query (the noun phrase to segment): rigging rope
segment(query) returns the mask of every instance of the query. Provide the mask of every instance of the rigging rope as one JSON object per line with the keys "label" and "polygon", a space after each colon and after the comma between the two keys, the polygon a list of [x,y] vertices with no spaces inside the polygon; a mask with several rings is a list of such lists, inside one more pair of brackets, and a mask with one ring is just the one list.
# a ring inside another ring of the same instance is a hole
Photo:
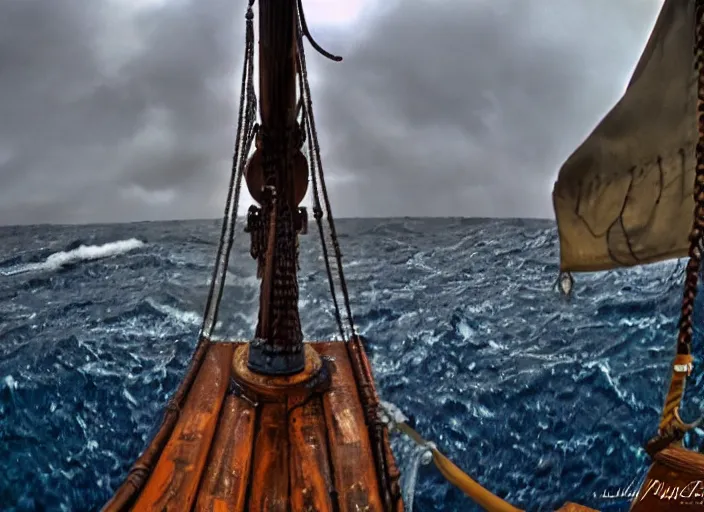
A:
{"label": "rigging rope", "polygon": [[256,131],[255,123],[256,113],[256,96],[253,81],[254,47],[253,13],[252,8],[254,0],[250,0],[246,14],[246,33],[245,56],[243,67],[237,129],[230,181],[229,185],[218,248],[203,320],[200,332],[200,337],[209,339],[216,324],[221,299],[231,250],[234,240],[242,177],[247,156]]}
{"label": "rigging rope", "polygon": [[687,265],[678,338],[670,385],[663,408],[658,435],[649,444],[651,454],[666,446],[672,441],[681,441],[685,432],[697,426],[702,419],[690,424],[685,423],[680,417],[679,412],[685,389],[687,376],[691,374],[693,367],[693,358],[691,351],[693,328],[693,315],[702,256],[704,252],[704,0],[697,0],[695,4],[695,68],[698,74],[697,101],[697,123],[699,138],[696,148],[696,157],[695,180],[693,191],[694,201],[693,223],[689,238],[690,242],[689,257]]}
{"label": "rigging rope", "polygon": [[438,450],[434,443],[427,441],[416,431],[406,423],[407,419],[397,407],[386,402],[381,402],[379,414],[381,421],[387,425],[389,431],[398,430],[407,436],[419,446],[430,451],[435,466],[447,481],[459,489],[474,501],[489,512],[522,512],[522,511],[489,491],[465,473]]}
{"label": "rigging rope", "polygon": [[[321,242],[322,252],[332,299],[334,306],[334,312],[336,321],[342,341],[346,339],[334,282],[326,240],[325,239],[324,226],[322,221],[323,213],[321,207],[316,172],[315,158],[313,155],[312,143],[308,142],[308,158],[311,168],[311,179],[313,191],[313,210]],[[302,122],[304,126],[304,132],[308,141],[312,138],[307,108],[304,107]],[[299,80],[301,91],[301,98],[303,98],[303,80]],[[299,44],[302,42],[299,36]],[[299,58],[299,70],[300,68],[300,56]]]}
{"label": "rigging rope", "polygon": [[[301,0],[297,0],[297,10],[299,14],[299,34],[304,34],[314,48],[316,50],[322,55],[331,60],[338,62],[342,60],[342,57],[331,54],[322,48],[313,38],[309,31],[306,21]],[[302,49],[302,45],[299,44],[299,49]]]}
{"label": "rigging rope", "polygon": [[[319,144],[313,111],[310,87],[308,79],[305,54],[300,35],[305,32],[303,22],[302,11],[299,0],[299,44],[298,53],[299,71],[303,104],[303,109],[309,147],[311,171],[314,191],[314,213],[317,220],[323,216],[317,185],[319,181],[322,190],[323,200],[327,216],[329,230],[336,262],[337,271],[351,337],[357,336],[350,305],[349,295],[342,265],[342,257],[336,231],[323,171]],[[321,229],[321,242],[326,260],[326,264],[337,315],[339,315],[339,308],[337,301],[328,260],[324,236]],[[347,341],[342,331],[343,341]]]}

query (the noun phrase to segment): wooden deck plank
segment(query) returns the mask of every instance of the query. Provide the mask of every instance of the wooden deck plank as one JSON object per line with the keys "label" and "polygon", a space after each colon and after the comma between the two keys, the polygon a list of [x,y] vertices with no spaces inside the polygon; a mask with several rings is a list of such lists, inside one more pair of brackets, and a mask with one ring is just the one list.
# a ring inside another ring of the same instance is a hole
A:
{"label": "wooden deck plank", "polygon": [[376,469],[371,449],[369,436],[346,348],[343,343],[316,343],[315,347],[321,355],[329,356],[335,359],[331,362],[332,384],[331,389],[324,395],[323,402],[328,432],[331,459],[340,512],[355,512],[359,510],[365,510],[370,512],[383,510],[376,474]]}
{"label": "wooden deck plank", "polygon": [[290,471],[291,489],[290,493],[291,507],[291,512],[326,512],[334,510],[331,493],[334,489],[332,480],[329,456],[327,444],[326,425],[323,407],[321,398],[317,396],[304,402],[299,399],[289,399],[289,438],[291,447],[290,458]]}
{"label": "wooden deck plank", "polygon": [[657,453],[645,479],[632,505],[631,512],[669,512],[701,510],[704,506],[704,455],[700,453],[691,451],[680,446],[672,445]]}
{"label": "wooden deck plank", "polygon": [[248,507],[250,511],[255,512],[265,511],[270,512],[288,512],[289,506],[289,479],[288,475],[289,465],[289,447],[287,419],[287,405],[285,401],[280,403],[266,403],[261,406],[254,448],[250,498]]}
{"label": "wooden deck plank", "polygon": [[215,344],[209,348],[208,352],[189,393],[174,430],[161,455],[145,487],[134,506],[134,510],[144,511],[187,510],[193,507],[202,471],[205,465],[223,401],[229,381],[233,344]]}
{"label": "wooden deck plank", "polygon": [[256,411],[253,406],[237,396],[229,395],[225,400],[204,476],[200,488],[195,510],[201,512],[242,512],[245,508],[246,498],[251,464],[256,416]]}

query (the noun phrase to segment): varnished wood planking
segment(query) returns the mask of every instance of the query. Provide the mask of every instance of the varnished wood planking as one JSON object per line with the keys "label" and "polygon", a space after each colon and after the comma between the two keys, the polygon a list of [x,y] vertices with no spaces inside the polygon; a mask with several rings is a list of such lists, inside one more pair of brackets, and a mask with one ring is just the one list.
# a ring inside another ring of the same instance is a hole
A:
{"label": "varnished wood planking", "polygon": [[253,457],[253,465],[250,486],[249,504],[248,509],[252,512],[287,512],[289,503],[289,447],[287,417],[287,405],[285,401],[280,403],[266,403],[261,406],[257,428]]}
{"label": "varnished wood planking", "polygon": [[[206,458],[207,465],[199,471],[201,481],[198,488],[197,478],[190,479],[191,487],[198,492],[196,510],[217,512],[248,509],[254,511],[329,511],[383,510],[369,437],[352,369],[345,346],[341,343],[313,343],[319,353],[335,358],[331,368],[333,375],[332,389],[322,399],[315,398],[296,408],[294,402],[260,405],[260,413],[236,396],[226,397],[210,442],[202,447],[201,457]],[[162,494],[173,496],[166,503],[167,509],[184,510],[183,502],[177,503],[172,488],[180,485],[194,473],[193,466],[179,472],[172,462],[173,474],[165,479],[161,468],[174,440],[170,440],[135,509],[151,502],[160,511],[158,499],[150,489],[161,473]],[[212,374],[206,363],[212,364],[212,355],[209,354],[187,400],[187,404],[203,394],[201,374]],[[185,404],[173,437],[183,430],[180,424],[184,419],[195,415],[196,409]],[[231,349],[239,344],[217,344]],[[230,356],[224,356],[222,370]],[[337,493],[339,508],[333,502]]]}
{"label": "varnished wood planking", "polygon": [[704,455],[676,446],[671,446],[656,454],[655,459],[631,507],[631,512],[644,512],[691,511],[704,509]]}
{"label": "varnished wood planking", "polygon": [[674,444],[669,447],[665,448],[655,455],[655,460],[675,471],[687,473],[698,479],[704,480],[704,454],[683,448],[683,447]]}
{"label": "varnished wood planking", "polygon": [[327,512],[333,510],[331,493],[333,486],[330,470],[330,461],[328,451],[325,420],[321,398],[317,396],[304,402],[300,398],[289,399],[289,438],[291,447],[290,458],[290,474],[291,488],[290,495],[292,512]]}
{"label": "varnished wood planking", "polygon": [[134,508],[137,511],[188,510],[194,503],[201,474],[204,468],[226,390],[229,382],[230,367],[233,350],[232,344],[218,344],[210,347],[186,400],[175,428]]}
{"label": "varnished wood planking", "polygon": [[138,496],[155,466],[162,451],[171,435],[180,415],[179,411],[183,405],[189,390],[211,345],[210,341],[205,338],[200,338],[193,354],[187,370],[179,386],[168,402],[161,425],[154,436],[141,455],[134,463],[125,480],[112,497],[104,506],[101,512],[119,512],[128,509],[132,500]]}
{"label": "varnished wood planking", "polygon": [[248,403],[235,395],[229,395],[225,400],[204,476],[200,488],[195,510],[201,512],[241,512],[245,509],[246,494],[250,473],[256,416],[256,410]]}
{"label": "varnished wood planking", "polygon": [[322,343],[314,345],[320,354],[330,356],[335,360],[331,362],[332,376],[332,387],[324,396],[323,402],[328,434],[335,485],[337,490],[340,512],[355,512],[361,509],[370,512],[383,510],[378,488],[375,465],[371,451],[370,442],[362,408],[357,392],[354,377],[345,346],[341,343]]}

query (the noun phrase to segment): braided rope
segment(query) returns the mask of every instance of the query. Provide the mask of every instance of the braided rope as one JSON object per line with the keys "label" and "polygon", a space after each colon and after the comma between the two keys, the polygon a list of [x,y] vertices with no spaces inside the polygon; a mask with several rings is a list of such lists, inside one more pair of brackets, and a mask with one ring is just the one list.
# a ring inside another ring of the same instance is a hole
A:
{"label": "braided rope", "polygon": [[684,424],[679,415],[679,410],[684,394],[687,376],[691,374],[693,368],[692,343],[694,308],[697,292],[698,279],[701,266],[703,236],[704,232],[704,0],[695,0],[695,68],[698,74],[697,87],[697,124],[699,139],[696,148],[696,157],[695,180],[693,193],[694,203],[694,214],[693,223],[689,238],[690,246],[684,286],[682,305],[676,349],[670,386],[665,401],[659,427],[660,435],[672,434],[676,430],[685,431],[691,429],[694,425]]}

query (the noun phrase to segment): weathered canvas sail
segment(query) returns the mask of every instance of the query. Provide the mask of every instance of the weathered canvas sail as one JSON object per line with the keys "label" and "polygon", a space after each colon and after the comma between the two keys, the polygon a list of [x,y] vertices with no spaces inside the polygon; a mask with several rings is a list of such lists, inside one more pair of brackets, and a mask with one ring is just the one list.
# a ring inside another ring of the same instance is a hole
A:
{"label": "weathered canvas sail", "polygon": [[692,221],[693,203],[692,195],[697,135],[695,114],[696,104],[696,79],[693,50],[694,34],[694,0],[666,0],[647,44],[624,95],[584,142],[569,158],[561,169],[552,195],[560,239],[561,267],[562,271],[594,271],[647,263],[686,255]]}

